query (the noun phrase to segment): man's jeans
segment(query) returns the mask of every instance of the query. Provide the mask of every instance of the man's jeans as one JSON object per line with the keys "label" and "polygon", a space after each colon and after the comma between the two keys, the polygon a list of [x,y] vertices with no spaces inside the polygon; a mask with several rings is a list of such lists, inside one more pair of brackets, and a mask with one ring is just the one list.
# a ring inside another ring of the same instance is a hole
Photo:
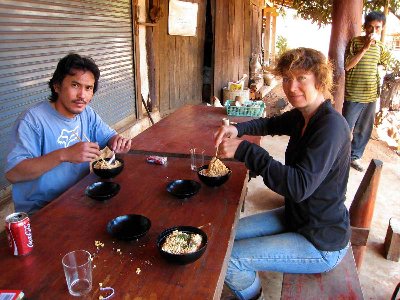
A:
{"label": "man's jeans", "polygon": [[254,297],[259,293],[261,286],[258,276],[257,271],[269,271],[291,273],[320,273],[329,271],[338,265],[347,252],[348,246],[341,250],[337,251],[321,251],[315,248],[315,246],[304,237],[297,233],[285,231],[284,222],[284,206],[273,210],[243,218],[239,220],[231,257],[228,265],[227,274],[225,278],[226,283],[239,299],[250,299]]}
{"label": "man's jeans", "polygon": [[353,160],[361,158],[364,152],[366,146],[370,138],[372,132],[375,116],[376,102],[364,103],[354,102],[348,101],[344,101],[342,113],[346,120],[353,135],[352,139],[351,150],[351,160]]}

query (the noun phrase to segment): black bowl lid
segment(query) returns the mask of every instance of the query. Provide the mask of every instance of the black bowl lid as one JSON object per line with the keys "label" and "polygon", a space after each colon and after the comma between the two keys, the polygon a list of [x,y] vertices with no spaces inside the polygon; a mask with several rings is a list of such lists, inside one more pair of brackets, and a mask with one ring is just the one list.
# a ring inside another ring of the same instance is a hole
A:
{"label": "black bowl lid", "polygon": [[85,191],[85,194],[89,197],[96,200],[106,200],[111,198],[116,195],[119,191],[121,186],[117,183],[113,182],[95,182],[87,187]]}
{"label": "black bowl lid", "polygon": [[147,233],[151,226],[151,221],[146,217],[141,215],[131,214],[119,216],[109,222],[107,226],[107,232],[117,239],[124,240],[130,240],[137,239],[143,236]]}
{"label": "black bowl lid", "polygon": [[167,185],[167,191],[173,195],[181,199],[188,198],[194,195],[198,192],[202,185],[198,182],[193,180],[175,180],[170,182]]}

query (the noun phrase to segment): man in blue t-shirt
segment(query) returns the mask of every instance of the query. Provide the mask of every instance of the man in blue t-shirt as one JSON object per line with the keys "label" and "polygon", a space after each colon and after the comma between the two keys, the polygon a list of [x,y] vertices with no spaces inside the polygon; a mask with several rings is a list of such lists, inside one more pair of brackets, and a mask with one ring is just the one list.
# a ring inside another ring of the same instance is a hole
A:
{"label": "man in blue t-shirt", "polygon": [[89,173],[89,163],[98,157],[101,148],[107,146],[118,153],[125,153],[129,151],[131,146],[131,140],[123,137],[110,128],[88,105],[97,89],[100,75],[100,71],[94,61],[90,58],[71,53],[60,60],[49,84],[51,90],[50,101],[44,101],[30,108],[19,116],[14,126],[5,171],[6,178],[13,184],[12,192],[15,211],[32,213],[43,207]]}

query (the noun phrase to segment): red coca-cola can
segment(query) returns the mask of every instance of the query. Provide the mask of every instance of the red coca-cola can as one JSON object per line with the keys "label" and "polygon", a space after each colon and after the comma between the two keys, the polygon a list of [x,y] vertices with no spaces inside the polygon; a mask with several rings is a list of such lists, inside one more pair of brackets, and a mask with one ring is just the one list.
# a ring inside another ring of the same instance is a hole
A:
{"label": "red coca-cola can", "polygon": [[15,256],[23,256],[28,254],[32,251],[33,247],[33,241],[29,218],[27,214],[22,212],[19,212],[8,215],[6,218],[6,229],[8,241],[10,249]]}

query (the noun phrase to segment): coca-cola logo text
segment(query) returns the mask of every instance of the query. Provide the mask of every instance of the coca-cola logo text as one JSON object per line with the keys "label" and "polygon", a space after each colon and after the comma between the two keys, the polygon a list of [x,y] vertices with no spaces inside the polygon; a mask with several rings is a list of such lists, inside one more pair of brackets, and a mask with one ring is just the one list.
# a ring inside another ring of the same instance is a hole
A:
{"label": "coca-cola logo text", "polygon": [[32,234],[30,226],[30,223],[26,224],[24,224],[24,230],[26,237],[27,235],[28,241],[27,246],[31,248],[33,247],[33,243]]}

